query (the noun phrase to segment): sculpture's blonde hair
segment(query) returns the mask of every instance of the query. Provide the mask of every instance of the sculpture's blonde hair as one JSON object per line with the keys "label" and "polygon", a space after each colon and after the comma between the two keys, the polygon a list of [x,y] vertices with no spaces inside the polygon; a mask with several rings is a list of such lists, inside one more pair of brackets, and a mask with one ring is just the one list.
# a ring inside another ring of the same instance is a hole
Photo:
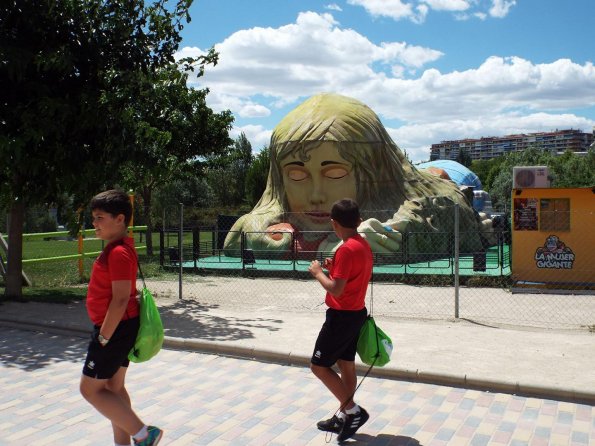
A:
{"label": "sculpture's blonde hair", "polygon": [[286,115],[273,131],[269,148],[271,160],[267,185],[262,197],[253,210],[253,214],[282,214],[289,211],[283,185],[281,161],[291,155],[304,161],[308,160],[310,151],[316,149],[321,143],[330,141],[335,143],[341,157],[353,165],[357,194],[355,198],[363,212],[374,211],[374,217],[381,219],[391,217],[404,201],[414,199],[422,192],[433,195],[441,188],[438,182],[444,182],[424,172],[418,171],[406,158],[390,137],[376,114],[367,106],[358,100],[340,95],[326,93],[313,96]]}
{"label": "sculpture's blonde hair", "polygon": [[[240,217],[226,238],[225,245],[227,255],[237,255],[242,245],[241,233],[254,233],[246,242],[250,246],[267,250],[276,245],[268,239],[255,235],[278,223],[293,223],[283,183],[282,161],[290,155],[305,162],[309,160],[310,152],[325,142],[334,142],[341,157],[352,165],[356,190],[356,200],[360,206],[361,216],[364,220],[374,218],[393,229],[403,232],[439,232],[452,227],[454,219],[454,204],[460,204],[460,226],[474,233],[461,239],[461,249],[471,253],[481,249],[483,241],[475,229],[479,223],[478,216],[471,206],[470,202],[456,184],[415,168],[392,140],[376,114],[364,104],[354,99],[334,94],[320,94],[310,98],[286,115],[273,131],[269,148],[271,160],[267,185],[262,197],[250,213]],[[439,240],[413,236],[407,241],[410,252],[421,253],[446,252],[450,238],[440,235]],[[281,240],[286,244],[294,239],[286,237]],[[309,228],[296,228],[307,232]]]}

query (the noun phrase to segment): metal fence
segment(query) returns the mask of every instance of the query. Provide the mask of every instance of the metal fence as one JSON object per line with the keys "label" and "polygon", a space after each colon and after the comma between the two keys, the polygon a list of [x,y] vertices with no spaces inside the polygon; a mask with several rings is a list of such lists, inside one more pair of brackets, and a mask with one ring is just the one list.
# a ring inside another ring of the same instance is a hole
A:
{"label": "metal fence", "polygon": [[[373,293],[375,314],[398,318],[418,318],[438,320],[461,318],[483,324],[565,329],[595,329],[595,295],[579,286],[562,291],[543,290],[541,294],[516,289],[512,277],[511,253],[513,249],[510,231],[504,225],[496,233],[484,234],[492,243],[477,252],[459,252],[457,242],[467,228],[451,232],[412,233],[404,234],[400,249],[390,253],[375,254],[373,278],[368,291],[368,300]],[[306,270],[311,261],[333,255],[329,252],[297,251],[293,233],[283,233],[292,249],[285,253],[247,248],[256,239],[271,236],[265,231],[240,233],[241,247],[234,252],[224,250],[224,240],[237,217],[218,221],[207,227],[190,227],[184,224],[183,209],[172,210],[168,225],[161,232],[160,267],[175,277],[168,281],[154,280],[151,285],[155,292],[183,299],[192,299],[208,306],[260,309],[297,312],[319,311],[324,299],[324,291]],[[424,238],[424,246],[441,247],[421,253],[410,251],[411,240]],[[595,262],[595,245],[592,251]]]}
{"label": "metal fence", "polygon": [[[468,228],[450,232],[415,233],[403,234],[403,242],[398,250],[389,253],[375,254],[373,275],[367,299],[373,295],[375,314],[388,317],[445,320],[460,318],[483,324],[565,329],[595,329],[595,297],[592,291],[579,286],[545,294],[529,293],[516,288],[512,275],[512,246],[510,233],[504,226],[495,234],[486,234],[491,244],[476,252],[463,252],[457,248],[459,239]],[[284,253],[246,248],[248,238],[256,239],[270,236],[266,231],[240,233],[243,242],[236,252],[226,252],[224,245],[225,238],[237,217],[219,217],[208,226],[197,226],[184,217],[186,211],[181,205],[166,210],[164,224],[153,233],[153,255],[146,254],[146,235],[142,232],[134,234],[148,285],[158,298],[194,300],[202,307],[258,311],[320,312],[324,305],[324,292],[320,285],[306,272],[311,260],[331,256],[331,252],[296,250],[294,240],[289,240],[290,250]],[[83,266],[86,275],[81,281],[76,260],[66,260],[47,263],[26,263],[24,267],[35,287],[49,288],[79,285],[88,279],[92,259],[86,257]],[[49,238],[24,242],[25,258],[44,257],[46,251],[55,256],[77,253],[76,241]],[[85,251],[101,249],[101,242],[90,237],[84,240],[89,246]],[[434,247],[421,253],[409,248],[415,245]],[[595,265],[595,246],[591,246],[591,263]],[[284,233],[283,237],[296,237],[290,233]],[[411,240],[423,238],[423,243]],[[588,218],[582,215],[571,218]]]}

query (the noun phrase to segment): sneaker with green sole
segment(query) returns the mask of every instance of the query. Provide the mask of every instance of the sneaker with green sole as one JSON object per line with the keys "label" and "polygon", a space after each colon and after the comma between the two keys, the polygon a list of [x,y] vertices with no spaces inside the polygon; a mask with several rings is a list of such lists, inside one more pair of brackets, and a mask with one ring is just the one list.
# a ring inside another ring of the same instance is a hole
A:
{"label": "sneaker with green sole", "polygon": [[148,426],[148,434],[146,438],[142,440],[134,440],[134,446],[156,446],[162,438],[163,432],[162,430],[154,426]]}

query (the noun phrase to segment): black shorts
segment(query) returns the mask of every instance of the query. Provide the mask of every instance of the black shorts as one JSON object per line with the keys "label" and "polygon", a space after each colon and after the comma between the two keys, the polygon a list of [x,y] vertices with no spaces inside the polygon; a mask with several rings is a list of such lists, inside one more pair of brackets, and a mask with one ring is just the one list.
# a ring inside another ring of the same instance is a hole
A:
{"label": "black shorts", "polygon": [[337,360],[354,361],[356,352],[357,343],[360,331],[367,317],[367,308],[356,311],[337,310],[329,308],[326,313],[326,319],[321,329],[316,342],[311,360],[312,364],[325,367],[330,367],[334,365]]}
{"label": "black shorts", "polygon": [[100,326],[95,326],[92,333],[85,362],[83,369],[83,375],[97,379],[111,379],[121,367],[128,367],[129,364],[128,355],[134,345],[140,324],[139,316],[127,320],[121,321],[118,325],[114,333],[105,347],[101,346],[97,338],[99,334]]}

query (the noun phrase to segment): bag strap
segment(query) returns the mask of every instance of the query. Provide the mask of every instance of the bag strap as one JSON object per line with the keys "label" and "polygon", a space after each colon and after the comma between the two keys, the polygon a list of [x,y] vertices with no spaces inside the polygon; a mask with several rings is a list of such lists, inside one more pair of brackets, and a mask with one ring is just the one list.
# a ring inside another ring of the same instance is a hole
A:
{"label": "bag strap", "polygon": [[[108,252],[109,257],[109,253],[115,246],[120,245],[131,252],[133,254],[137,261],[137,265],[143,282],[143,286],[146,287],[145,285],[144,278],[140,269],[140,263],[139,259],[138,254],[136,250],[132,249],[124,242],[124,238],[121,239],[115,242]],[[129,318],[128,311],[128,306],[127,306],[125,311],[127,318]],[[109,263],[107,259],[106,258],[106,263],[107,261],[109,266]]]}
{"label": "bag strap", "polygon": [[138,269],[140,276],[141,279],[143,284],[143,288],[146,288],[146,284],[145,281],[144,276],[141,269],[140,262],[137,256],[137,263]]}
{"label": "bag strap", "polygon": [[355,394],[362,384],[365,379],[369,374],[374,366],[379,356],[378,353],[374,358],[373,362],[372,363],[356,387],[354,391],[348,399],[342,403],[338,410],[339,412],[343,410],[348,403],[348,402],[352,400],[355,395]]}
{"label": "bag strap", "polygon": [[[362,384],[365,379],[369,375],[377,360],[379,356],[379,351],[374,359],[372,363],[362,378],[349,398],[341,404],[339,408],[334,414],[336,415],[344,410],[349,401],[352,401],[356,393]],[[326,432],[325,439],[326,443],[330,443],[332,436],[332,432]],[[374,325],[375,327],[375,322]]]}
{"label": "bag strap", "polygon": [[[140,277],[142,281],[143,287],[144,288],[146,288],[146,285],[143,273],[140,264],[140,260],[138,254],[135,250],[130,251],[135,254],[135,256],[137,261],[137,265]],[[129,247],[125,244],[123,239],[122,238],[119,242],[119,244],[120,244],[126,248],[128,248]]]}
{"label": "bag strap", "polygon": [[[360,387],[363,383],[363,382],[368,376],[372,370],[375,364],[380,356],[380,350],[377,330],[377,326],[372,316],[368,316],[369,319],[371,319],[374,329],[376,337],[377,350],[371,365],[369,367],[362,378],[360,380],[358,384],[353,392],[348,399],[341,404],[339,408],[335,413],[335,416],[338,412],[342,412],[344,408],[345,408],[349,401],[352,401],[356,393]],[[330,442],[329,438],[326,443]],[[330,437],[332,439],[332,432]]]}
{"label": "bag strap", "polygon": [[373,317],[373,299],[374,281],[373,279],[374,275],[372,270],[372,274],[370,278],[370,308],[369,317],[372,321],[374,327],[374,331],[376,342],[376,354],[373,362],[365,376],[367,376],[373,367],[376,361],[380,355],[380,347],[379,343],[377,326],[375,321]]}
{"label": "bag strap", "polygon": [[373,301],[374,281],[374,276],[373,271],[370,278],[370,307],[369,316],[372,317],[373,313]]}

